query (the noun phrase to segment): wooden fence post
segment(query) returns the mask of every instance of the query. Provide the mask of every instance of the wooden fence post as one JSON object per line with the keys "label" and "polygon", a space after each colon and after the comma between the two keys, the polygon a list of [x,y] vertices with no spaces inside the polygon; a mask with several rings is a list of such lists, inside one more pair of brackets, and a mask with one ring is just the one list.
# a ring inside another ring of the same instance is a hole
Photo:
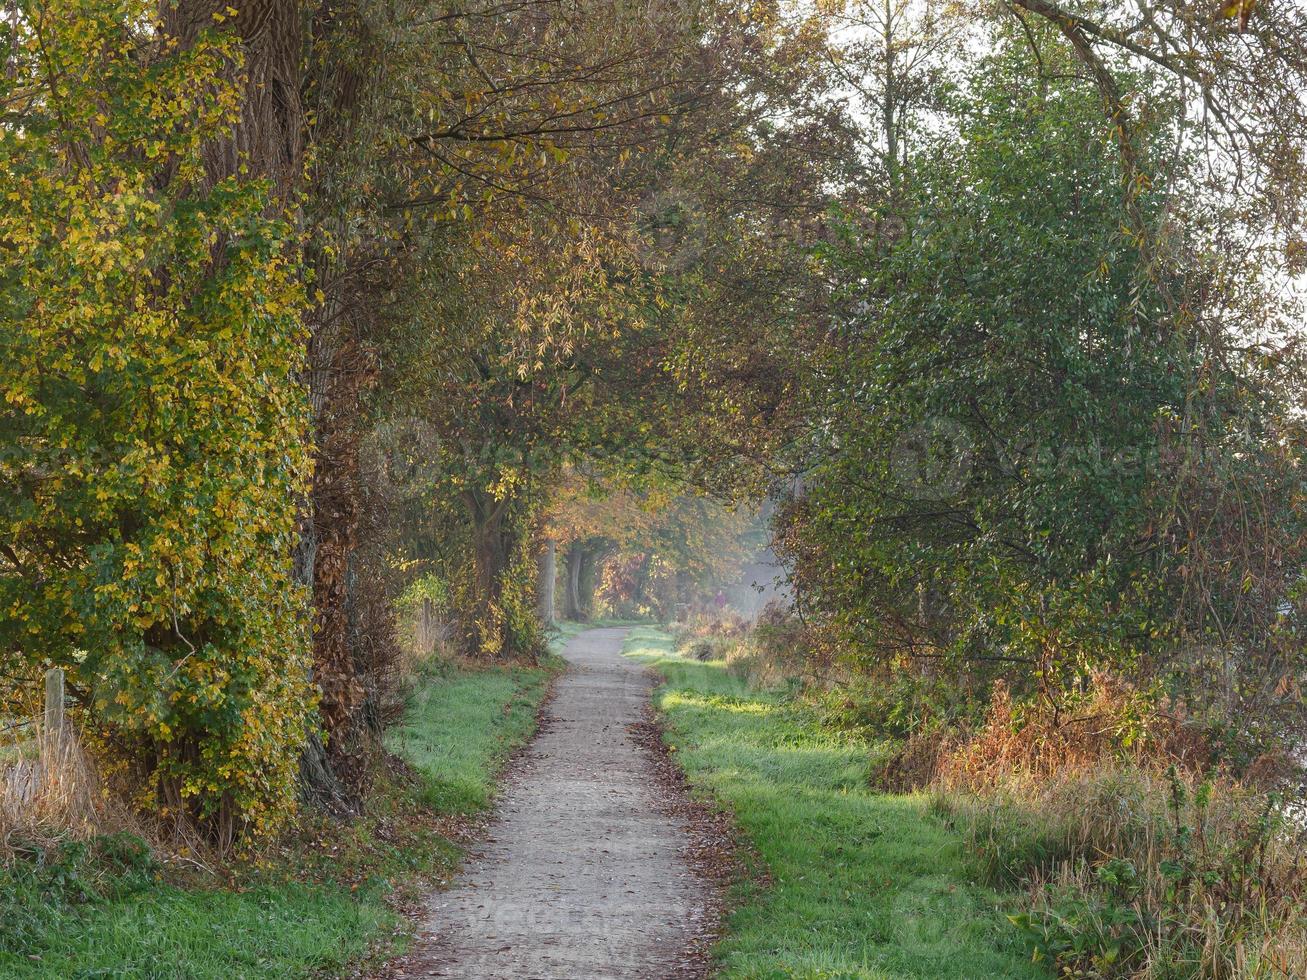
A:
{"label": "wooden fence post", "polygon": [[64,672],[59,668],[52,668],[46,672],[45,679],[44,714],[44,733],[47,738],[62,739],[65,727]]}

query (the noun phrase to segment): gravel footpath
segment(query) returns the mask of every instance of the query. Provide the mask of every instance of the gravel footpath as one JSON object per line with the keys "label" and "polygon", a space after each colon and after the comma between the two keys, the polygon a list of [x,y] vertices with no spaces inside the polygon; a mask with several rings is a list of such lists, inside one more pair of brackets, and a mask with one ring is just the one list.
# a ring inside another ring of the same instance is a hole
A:
{"label": "gravel footpath", "polygon": [[416,945],[390,976],[570,980],[605,978],[664,980],[705,976],[704,948],[715,923],[714,891],[689,858],[697,835],[678,788],[659,773],[659,761],[647,737],[646,711],[652,680],[646,671],[620,655],[626,629],[597,629],[576,636],[563,653],[570,664],[544,714],[540,733],[514,766],[485,840],[451,889],[428,896]]}

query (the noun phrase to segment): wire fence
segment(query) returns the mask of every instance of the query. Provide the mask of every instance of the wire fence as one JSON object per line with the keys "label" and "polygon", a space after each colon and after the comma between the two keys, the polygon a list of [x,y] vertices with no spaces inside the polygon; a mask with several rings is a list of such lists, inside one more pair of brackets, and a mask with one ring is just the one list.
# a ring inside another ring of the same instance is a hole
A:
{"label": "wire fence", "polygon": [[34,736],[37,725],[37,719],[28,717],[26,718],[0,718],[0,739],[15,737],[24,732],[31,732]]}

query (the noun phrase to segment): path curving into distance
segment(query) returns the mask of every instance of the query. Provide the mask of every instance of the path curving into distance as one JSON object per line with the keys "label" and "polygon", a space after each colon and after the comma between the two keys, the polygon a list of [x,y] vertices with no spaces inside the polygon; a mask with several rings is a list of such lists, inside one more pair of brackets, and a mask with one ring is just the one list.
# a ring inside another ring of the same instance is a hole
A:
{"label": "path curving into distance", "polygon": [[669,791],[658,778],[652,751],[635,738],[648,702],[652,682],[645,670],[620,655],[627,629],[596,629],[573,637],[563,654],[569,663],[543,716],[540,733],[524,753],[505,787],[485,841],[450,889],[428,897],[417,943],[393,975],[405,978],[446,977],[467,980],[590,980],[600,978],[651,980],[702,976],[703,963],[695,948],[711,917],[710,890],[685,861],[688,829],[666,804]]}

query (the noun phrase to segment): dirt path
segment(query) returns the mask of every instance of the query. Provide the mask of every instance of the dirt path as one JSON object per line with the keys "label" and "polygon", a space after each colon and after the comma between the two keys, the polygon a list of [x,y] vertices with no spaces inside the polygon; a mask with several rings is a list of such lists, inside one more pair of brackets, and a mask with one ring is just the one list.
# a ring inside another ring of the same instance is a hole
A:
{"label": "dirt path", "polygon": [[540,734],[521,759],[504,792],[487,840],[452,889],[431,895],[416,948],[399,967],[399,977],[510,978],[564,980],[623,978],[654,980],[702,975],[703,963],[696,951],[710,915],[709,889],[690,868],[683,853],[689,829],[674,815],[650,751],[633,738],[648,700],[651,681],[640,667],[619,656],[626,630],[602,628],[573,638],[563,655],[571,662],[545,714]]}

